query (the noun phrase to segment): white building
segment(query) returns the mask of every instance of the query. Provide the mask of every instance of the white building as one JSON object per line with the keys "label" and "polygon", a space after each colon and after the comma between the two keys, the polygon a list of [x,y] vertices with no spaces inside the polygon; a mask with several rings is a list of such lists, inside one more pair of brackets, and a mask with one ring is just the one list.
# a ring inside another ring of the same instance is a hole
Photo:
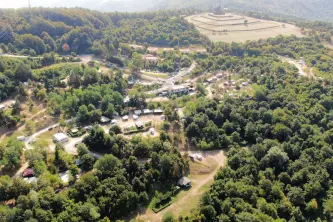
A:
{"label": "white building", "polygon": [[220,73],[215,76],[218,78],[223,78],[224,76],[224,74]]}
{"label": "white building", "polygon": [[22,142],[23,140],[24,142],[26,138],[25,137],[25,136],[18,136],[17,139],[18,140]]}
{"label": "white building", "polygon": [[143,112],[144,115],[148,115],[153,113],[153,111],[149,109],[144,109]]}
{"label": "white building", "polygon": [[0,104],[0,111],[4,110],[5,109],[5,105]]}
{"label": "white building", "polygon": [[188,93],[189,89],[187,86],[179,85],[180,86],[175,86],[170,89],[170,93],[173,94],[178,93],[176,94],[181,93]]}
{"label": "white building", "polygon": [[206,80],[208,81],[206,82],[213,83],[217,81],[217,78],[216,77],[212,77]]}
{"label": "white building", "polygon": [[153,112],[155,114],[163,114],[163,110],[161,109],[154,109]]}
{"label": "white building", "polygon": [[142,113],[142,111],[140,110],[134,110],[134,114],[138,116],[140,116]]}
{"label": "white building", "polygon": [[100,122],[103,124],[105,124],[111,121],[110,118],[103,116],[101,116]]}
{"label": "white building", "polygon": [[62,133],[56,133],[53,137],[54,144],[55,143],[64,143],[68,142],[68,136],[66,134]]}

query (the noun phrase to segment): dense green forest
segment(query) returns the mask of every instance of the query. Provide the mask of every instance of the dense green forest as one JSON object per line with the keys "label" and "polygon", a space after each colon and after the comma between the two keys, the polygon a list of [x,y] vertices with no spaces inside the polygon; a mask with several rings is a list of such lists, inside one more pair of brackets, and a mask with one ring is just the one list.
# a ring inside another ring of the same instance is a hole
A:
{"label": "dense green forest", "polygon": [[53,51],[61,53],[67,53],[71,52],[80,53],[86,53],[100,51],[105,52],[106,56],[114,53],[121,43],[135,43],[165,46],[176,46],[179,40],[179,45],[184,45],[200,43],[200,37],[199,32],[194,29],[192,25],[188,23],[183,19],[177,16],[181,13],[172,11],[166,12],[138,13],[134,14],[124,13],[104,13],[82,9],[55,9],[35,8],[30,10],[26,9],[12,10],[0,9],[0,31],[3,35],[0,42],[6,44],[1,46],[1,49],[6,52],[19,52],[32,55],[39,55],[44,53]]}
{"label": "dense green forest", "polygon": [[228,156],[228,166],[215,176],[215,181],[210,192],[203,197],[200,213],[204,215],[203,221],[274,221],[279,218],[289,221],[310,221],[320,219],[328,221],[332,220],[331,167],[332,156],[330,119],[332,107],[331,96],[332,86],[323,87],[320,83],[296,79],[294,74],[281,69],[278,73],[262,76],[257,81],[253,100],[227,98],[222,102],[201,100],[191,107],[186,123],[186,133],[193,143],[199,143],[203,149],[208,149],[212,146],[229,147]]}

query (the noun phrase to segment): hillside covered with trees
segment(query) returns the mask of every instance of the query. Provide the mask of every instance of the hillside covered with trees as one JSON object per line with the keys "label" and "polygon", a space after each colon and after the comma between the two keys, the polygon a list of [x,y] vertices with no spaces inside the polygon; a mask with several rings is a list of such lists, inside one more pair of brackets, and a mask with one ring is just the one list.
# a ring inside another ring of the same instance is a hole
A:
{"label": "hillside covered with trees", "polygon": [[26,9],[12,10],[0,9],[0,31],[2,36],[0,40],[2,51],[15,53],[20,52],[24,54],[35,55],[40,55],[48,52],[71,53],[69,52],[80,53],[103,52],[106,56],[115,54],[120,43],[134,43],[147,44],[161,46],[175,46],[179,43],[181,45],[195,44],[200,42],[200,37],[199,32],[194,29],[192,25],[188,23],[183,19],[178,17],[180,12],[171,11],[167,12],[138,13],[134,14],[122,13],[104,13],[82,9],[67,9],[63,8],[57,9],[34,8],[30,10]]}
{"label": "hillside covered with trees", "polygon": [[[231,222],[294,221],[333,221],[333,215],[333,87],[332,51],[321,44],[326,35],[316,34],[302,38],[291,36],[282,36],[243,43],[213,43],[204,37],[180,16],[192,11],[171,11],[140,13],[103,13],[81,9],[51,9],[35,8],[31,10],[0,10],[1,30],[5,34],[0,39],[2,52],[27,54],[31,57],[0,57],[0,101],[13,97],[17,102],[7,109],[0,111],[0,125],[15,128],[21,119],[20,101],[30,103],[31,98],[47,107],[50,116],[59,118],[60,127],[71,118],[80,126],[91,124],[90,130],[82,139],[82,143],[76,144],[77,157],[67,153],[63,144],[55,144],[53,152],[43,141],[35,141],[34,149],[28,149],[14,136],[0,142],[0,163],[2,172],[19,169],[23,154],[28,166],[35,170],[38,181],[27,183],[21,178],[4,175],[0,176],[0,221],[85,221],[108,222],[123,218],[136,210],[146,208],[157,189],[168,190],[177,184],[178,179],[190,173],[190,157],[181,154],[179,141],[199,151],[224,150],[229,154],[227,166],[219,170],[212,184],[200,201],[200,205],[186,216],[177,218],[169,217],[167,221],[209,222],[214,221]],[[154,109],[162,107],[160,102],[147,104],[145,92],[159,86],[151,85],[134,85],[132,89],[128,89],[129,81],[124,75],[139,70],[143,66],[140,53],[145,53],[148,45],[177,47],[178,43],[184,46],[200,43],[204,45],[208,52],[181,54],[177,50],[161,53],[162,60],[156,65],[157,69],[173,71],[177,62],[183,67],[196,66],[186,77],[194,80],[195,89],[193,94],[179,98],[175,95],[169,97],[165,103],[163,128],[156,138],[135,136],[127,137],[120,135],[121,129],[115,125],[106,132],[104,128],[94,124],[100,121],[102,115],[108,117],[128,115],[129,109],[144,108]],[[251,86],[246,95],[232,96],[225,94],[222,99],[207,98],[203,75],[224,72],[246,80]],[[93,53],[106,61],[116,64],[103,73],[98,64],[78,63],[76,53]],[[298,60],[302,57],[307,65],[314,73],[313,78],[302,77],[293,65],[281,61],[280,55]],[[302,26],[309,29],[320,23],[318,30],[329,33],[332,27],[326,23],[302,22]],[[67,170],[69,174],[70,185],[65,188],[58,174]],[[142,52],[129,48],[129,43],[138,43],[145,46]],[[167,130],[177,125],[177,134],[172,134]],[[95,151],[101,154],[98,160],[91,154]],[[184,116],[180,118],[177,112],[182,108]],[[76,177],[81,170],[85,173],[80,178]],[[128,102],[123,101],[126,96],[130,97]],[[81,162],[80,166],[75,162],[78,158]]]}

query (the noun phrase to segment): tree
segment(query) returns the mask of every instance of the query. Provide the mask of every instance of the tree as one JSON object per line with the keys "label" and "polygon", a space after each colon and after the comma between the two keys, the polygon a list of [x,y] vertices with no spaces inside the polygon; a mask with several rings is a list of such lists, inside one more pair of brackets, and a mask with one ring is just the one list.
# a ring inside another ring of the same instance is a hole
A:
{"label": "tree", "polygon": [[143,66],[143,62],[142,57],[139,53],[135,52],[132,55],[132,59],[130,64],[130,68],[132,72],[137,73],[138,73]]}
{"label": "tree", "polygon": [[275,168],[280,170],[285,169],[286,165],[287,161],[288,163],[289,158],[287,154],[288,153],[283,152],[279,147],[275,146],[270,149],[266,155],[262,158],[261,163],[264,167],[275,167]]}
{"label": "tree", "polygon": [[62,46],[62,51],[66,53],[70,51],[70,46],[66,43],[65,42]]}
{"label": "tree", "polygon": [[104,115],[111,118],[113,115],[113,114],[115,111],[113,104],[109,104],[108,107],[104,113]]}
{"label": "tree", "polygon": [[81,161],[81,165],[83,170],[87,171],[92,169],[94,165],[95,161],[95,159],[92,155],[88,154],[84,154],[80,159]]}
{"label": "tree", "polygon": [[110,176],[115,175],[117,170],[120,165],[120,163],[118,159],[112,155],[111,154],[107,154],[102,157],[94,164],[94,168],[100,172],[103,176]]}
{"label": "tree", "polygon": [[27,135],[31,135],[35,132],[36,128],[36,123],[34,121],[30,120],[28,120],[25,125],[25,131],[29,134]]}
{"label": "tree", "polygon": [[81,157],[84,155],[89,153],[89,151],[87,147],[84,143],[80,143],[77,148],[78,156]]}
{"label": "tree", "polygon": [[214,208],[212,207],[214,206],[209,205],[208,206],[204,206],[201,210],[202,214],[204,215],[206,220],[204,221],[213,221],[216,216],[216,212]]}
{"label": "tree", "polygon": [[122,133],[122,131],[120,127],[121,126],[115,125],[113,125],[109,130],[110,135],[114,134],[117,135]]}
{"label": "tree", "polygon": [[163,222],[176,222],[176,220],[171,212],[167,212],[163,217]]}

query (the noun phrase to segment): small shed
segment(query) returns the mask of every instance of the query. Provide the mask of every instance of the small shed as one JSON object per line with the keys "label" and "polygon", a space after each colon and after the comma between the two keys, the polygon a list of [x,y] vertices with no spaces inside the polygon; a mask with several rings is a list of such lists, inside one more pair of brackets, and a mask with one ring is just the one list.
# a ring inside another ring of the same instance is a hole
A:
{"label": "small shed", "polygon": [[5,109],[5,105],[0,104],[0,111],[4,110]]}
{"label": "small shed", "polygon": [[22,176],[22,177],[26,178],[24,177],[34,177],[35,175],[35,173],[33,169],[29,168],[28,168],[24,170]]}
{"label": "small shed", "polygon": [[139,127],[139,129],[144,127],[144,125],[142,121],[136,121],[135,124],[138,129]]}
{"label": "small shed", "polygon": [[217,78],[221,78],[224,77],[224,74],[220,73],[216,75]]}
{"label": "small shed", "polygon": [[143,112],[144,115],[148,115],[153,113],[153,111],[149,109],[144,109]]}
{"label": "small shed", "polygon": [[103,124],[109,123],[111,121],[110,118],[103,116],[101,116],[100,122]]}
{"label": "small shed", "polygon": [[142,111],[140,110],[134,110],[134,114],[138,116],[140,116],[142,113]]}
{"label": "small shed", "polygon": [[153,112],[155,114],[163,114],[163,110],[159,109],[154,109]]}
{"label": "small shed", "polygon": [[191,187],[191,181],[190,179],[186,177],[182,177],[178,182],[178,186],[182,187],[183,188],[187,188]]}
{"label": "small shed", "polygon": [[133,115],[133,119],[136,120],[140,117],[136,115]]}
{"label": "small shed", "polygon": [[92,125],[89,125],[83,128],[87,131],[89,131],[94,127]]}
{"label": "small shed", "polygon": [[124,121],[128,121],[129,117],[126,115],[122,117],[123,122]]}
{"label": "small shed", "polygon": [[25,141],[26,137],[24,136],[18,136],[17,139],[18,140],[22,142],[23,141]]}

